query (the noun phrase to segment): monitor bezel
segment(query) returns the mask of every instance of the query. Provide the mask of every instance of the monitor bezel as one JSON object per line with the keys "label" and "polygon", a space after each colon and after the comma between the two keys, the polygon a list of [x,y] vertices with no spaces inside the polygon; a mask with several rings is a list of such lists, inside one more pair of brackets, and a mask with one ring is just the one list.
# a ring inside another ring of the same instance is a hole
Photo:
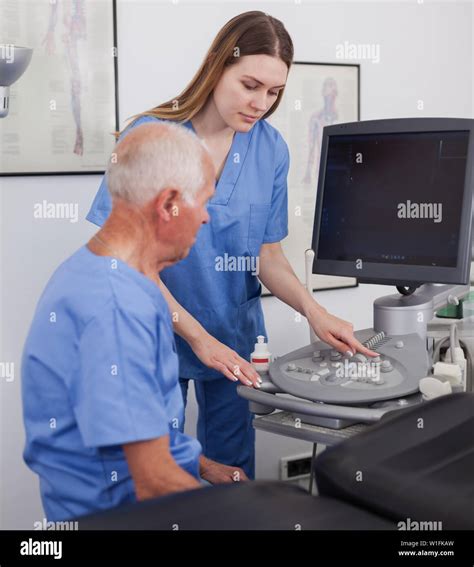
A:
{"label": "monitor bezel", "polygon": [[[315,255],[313,266],[313,274],[355,277],[362,283],[370,283],[401,286],[406,285],[420,285],[424,283],[457,284],[468,284],[470,275],[471,253],[471,223],[473,196],[472,183],[473,179],[474,143],[474,120],[461,118],[399,118],[354,122],[327,126],[323,129],[318,186],[313,227],[312,245]],[[441,132],[444,131],[468,131],[469,135],[464,189],[461,216],[461,226],[456,267],[442,267],[405,265],[362,261],[362,267],[358,268],[354,261],[330,260],[318,258],[318,250],[328,148],[331,136],[398,133],[414,133]]]}

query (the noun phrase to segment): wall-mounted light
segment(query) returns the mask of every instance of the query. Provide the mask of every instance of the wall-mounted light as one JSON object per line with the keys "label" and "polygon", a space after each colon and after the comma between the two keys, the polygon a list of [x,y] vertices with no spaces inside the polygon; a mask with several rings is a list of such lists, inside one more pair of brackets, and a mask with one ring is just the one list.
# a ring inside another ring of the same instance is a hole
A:
{"label": "wall-mounted light", "polygon": [[16,82],[23,74],[27,68],[31,60],[33,52],[32,48],[21,47],[10,44],[0,44],[0,118],[7,117],[9,110],[9,100],[10,86]]}

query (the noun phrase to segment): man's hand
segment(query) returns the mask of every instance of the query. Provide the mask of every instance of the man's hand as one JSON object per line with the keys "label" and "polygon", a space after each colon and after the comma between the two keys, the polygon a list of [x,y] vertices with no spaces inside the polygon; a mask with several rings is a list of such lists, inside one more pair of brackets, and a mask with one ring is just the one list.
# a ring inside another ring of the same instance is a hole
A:
{"label": "man's hand", "polygon": [[238,467],[225,465],[211,460],[201,455],[200,464],[200,477],[212,484],[229,483],[249,480],[244,471]]}
{"label": "man's hand", "polygon": [[178,465],[171,454],[169,447],[169,434],[153,439],[134,442],[123,445],[123,449],[134,484],[137,500],[142,500],[191,489],[202,488],[202,483]]}
{"label": "man's hand", "polygon": [[334,348],[342,353],[349,351],[353,354],[358,352],[371,357],[378,356],[378,353],[367,348],[354,337],[352,324],[333,315],[322,309],[318,305],[318,309],[308,314],[308,321],[319,339],[334,347]]}
{"label": "man's hand", "polygon": [[250,363],[238,355],[238,353],[216,339],[206,332],[198,338],[189,343],[196,355],[204,365],[220,372],[228,379],[236,382],[239,381],[245,385],[259,388],[261,383],[261,379],[259,375]]}

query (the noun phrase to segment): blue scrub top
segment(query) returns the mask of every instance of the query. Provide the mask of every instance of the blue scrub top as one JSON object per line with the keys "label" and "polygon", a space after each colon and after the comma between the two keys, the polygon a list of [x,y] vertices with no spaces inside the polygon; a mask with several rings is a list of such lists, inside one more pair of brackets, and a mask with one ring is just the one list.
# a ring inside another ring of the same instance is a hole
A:
{"label": "blue scrub top", "polygon": [[178,430],[185,416],[182,395],[178,380],[178,363],[169,308],[157,285],[145,276],[121,261],[95,255],[84,245],[55,271],[40,299],[24,349],[22,364],[22,390],[26,438],[24,458],[29,467],[39,475],[42,500],[48,521],[60,521],[135,501],[134,485],[122,447],[123,444],[169,435],[171,453],[177,464],[199,479],[199,457],[202,449],[200,443]]}
{"label": "blue scrub top", "polygon": [[[255,274],[256,261],[263,243],[279,242],[288,235],[288,212],[287,177],[289,166],[289,154],[287,146],[280,133],[265,120],[259,120],[247,133],[236,132],[214,195],[208,206],[211,221],[200,229],[196,241],[187,258],[161,272],[161,278],[178,302],[199,321],[212,336],[235,350],[245,359],[249,359],[258,335],[266,335],[260,297],[261,286]],[[222,374],[203,365],[195,355],[186,341],[176,335],[176,341],[180,363],[180,377],[205,380],[222,378]],[[86,219],[101,226],[111,211],[111,199],[107,187],[107,180],[105,175]],[[143,122],[158,121],[153,117],[146,116],[139,119],[130,126],[122,136]],[[182,124],[194,131],[191,120]]]}

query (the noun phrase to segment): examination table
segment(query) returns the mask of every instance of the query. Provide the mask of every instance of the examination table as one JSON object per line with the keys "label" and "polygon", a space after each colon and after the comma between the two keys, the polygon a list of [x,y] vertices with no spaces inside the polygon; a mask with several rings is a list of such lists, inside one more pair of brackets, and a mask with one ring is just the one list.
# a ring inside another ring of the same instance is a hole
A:
{"label": "examination table", "polygon": [[460,393],[446,396],[388,414],[378,423],[362,433],[325,450],[315,459],[314,470],[319,496],[311,496],[301,488],[281,482],[267,481],[246,482],[208,487],[123,506],[93,515],[77,518],[80,530],[173,530],[396,530],[399,521],[436,522],[443,530],[474,529],[474,393]]}

